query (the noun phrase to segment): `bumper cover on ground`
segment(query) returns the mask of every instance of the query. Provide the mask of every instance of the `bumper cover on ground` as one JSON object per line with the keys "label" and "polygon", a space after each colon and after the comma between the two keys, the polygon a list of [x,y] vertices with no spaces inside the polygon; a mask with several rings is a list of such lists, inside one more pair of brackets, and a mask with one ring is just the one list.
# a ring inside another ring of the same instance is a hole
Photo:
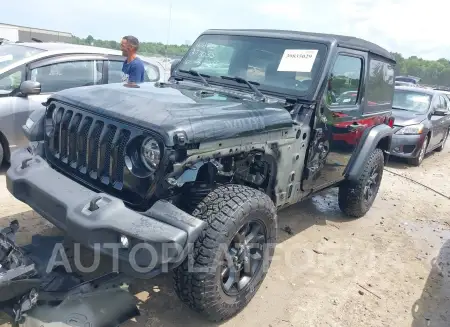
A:
{"label": "bumper cover on ground", "polygon": [[[157,271],[163,269],[171,269],[181,263],[186,256],[191,244],[197,239],[204,226],[205,222],[187,214],[168,202],[161,200],[157,202],[145,213],[137,212],[126,207],[122,201],[107,194],[95,192],[68,178],[51,168],[45,160],[39,156],[30,154],[26,149],[18,149],[11,156],[11,166],[6,173],[7,187],[13,196],[27,204],[33,209],[56,226],[66,232],[69,237],[87,247],[98,250],[118,260],[118,270],[134,277],[143,278],[154,276]],[[128,248],[118,248],[122,236],[126,236],[131,241]]]}

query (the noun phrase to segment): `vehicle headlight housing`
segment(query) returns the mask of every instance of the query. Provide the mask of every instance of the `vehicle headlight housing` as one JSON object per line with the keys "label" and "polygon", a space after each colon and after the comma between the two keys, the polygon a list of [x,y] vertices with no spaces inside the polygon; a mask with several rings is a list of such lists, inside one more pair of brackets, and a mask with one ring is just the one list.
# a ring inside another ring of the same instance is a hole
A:
{"label": "vehicle headlight housing", "polygon": [[147,137],[143,142],[141,146],[141,159],[144,165],[150,170],[155,170],[159,165],[161,158],[161,150],[159,144],[155,138],[151,137]]}
{"label": "vehicle headlight housing", "polygon": [[414,125],[406,126],[397,131],[396,134],[407,135],[417,135],[422,134],[424,129],[424,125],[422,124],[418,124]]}

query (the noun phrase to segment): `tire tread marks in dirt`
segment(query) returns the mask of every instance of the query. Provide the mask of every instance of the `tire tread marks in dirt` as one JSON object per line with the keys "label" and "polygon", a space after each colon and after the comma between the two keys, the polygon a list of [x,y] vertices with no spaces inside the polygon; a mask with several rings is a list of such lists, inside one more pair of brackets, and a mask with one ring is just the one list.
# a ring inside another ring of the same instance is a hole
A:
{"label": "tire tread marks in dirt", "polygon": [[[371,154],[366,164],[362,173],[357,181],[350,181],[346,180],[339,188],[338,201],[341,211],[348,216],[355,218],[359,218],[365,215],[372,205],[373,201],[367,203],[364,200],[364,188],[370,176],[370,174],[374,167],[379,167],[378,172],[382,177],[384,165],[384,156],[382,150],[377,147]],[[377,194],[373,198],[374,200]],[[378,187],[376,191],[378,192]]]}
{"label": "tire tread marks in dirt", "polygon": [[[211,321],[221,321],[229,319],[242,310],[254,296],[265,277],[275,248],[271,246],[266,247],[264,258],[263,267],[248,288],[235,297],[230,297],[223,292],[220,281],[220,255],[243,224],[253,219],[257,218],[263,222],[267,230],[267,245],[275,244],[277,229],[277,216],[276,209],[271,199],[264,193],[246,186],[236,185],[229,185],[219,187],[207,195],[199,204],[192,214],[208,223],[191,250],[192,254],[178,267],[174,271],[174,283],[175,291],[179,298],[192,309],[204,315]],[[190,271],[191,266],[196,271]]]}

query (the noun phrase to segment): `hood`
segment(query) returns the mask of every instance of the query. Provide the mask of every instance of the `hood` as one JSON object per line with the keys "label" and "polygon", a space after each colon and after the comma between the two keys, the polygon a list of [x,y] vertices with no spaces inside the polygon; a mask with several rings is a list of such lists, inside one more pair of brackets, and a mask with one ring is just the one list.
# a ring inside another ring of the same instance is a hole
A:
{"label": "hood", "polygon": [[120,83],[67,89],[56,93],[49,98],[64,102],[118,120],[136,125],[156,132],[162,136],[167,146],[174,146],[174,132],[185,131],[188,143],[194,143],[231,138],[250,133],[262,132],[283,127],[289,127],[293,125],[290,113],[280,105],[243,100],[211,93],[206,96],[201,96],[199,88],[190,88],[158,87],[151,83],[143,83],[140,88],[129,88]]}
{"label": "hood", "polygon": [[424,120],[425,120],[427,116],[426,112],[425,114],[420,113],[416,113],[409,111],[402,110],[392,109],[392,116],[395,117],[395,122],[393,123],[397,126],[402,126],[402,127],[410,125],[418,124]]}

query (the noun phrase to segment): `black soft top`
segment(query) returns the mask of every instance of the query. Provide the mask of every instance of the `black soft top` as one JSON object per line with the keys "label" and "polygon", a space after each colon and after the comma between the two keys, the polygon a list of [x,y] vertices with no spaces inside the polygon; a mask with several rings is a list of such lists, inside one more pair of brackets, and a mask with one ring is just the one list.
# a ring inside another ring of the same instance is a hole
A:
{"label": "black soft top", "polygon": [[395,62],[395,58],[389,51],[378,45],[366,40],[354,37],[339,35],[307,32],[284,30],[258,29],[211,29],[204,32],[203,34],[234,35],[264,37],[279,38],[304,40],[332,45],[334,43],[341,47],[368,52],[375,54]]}

